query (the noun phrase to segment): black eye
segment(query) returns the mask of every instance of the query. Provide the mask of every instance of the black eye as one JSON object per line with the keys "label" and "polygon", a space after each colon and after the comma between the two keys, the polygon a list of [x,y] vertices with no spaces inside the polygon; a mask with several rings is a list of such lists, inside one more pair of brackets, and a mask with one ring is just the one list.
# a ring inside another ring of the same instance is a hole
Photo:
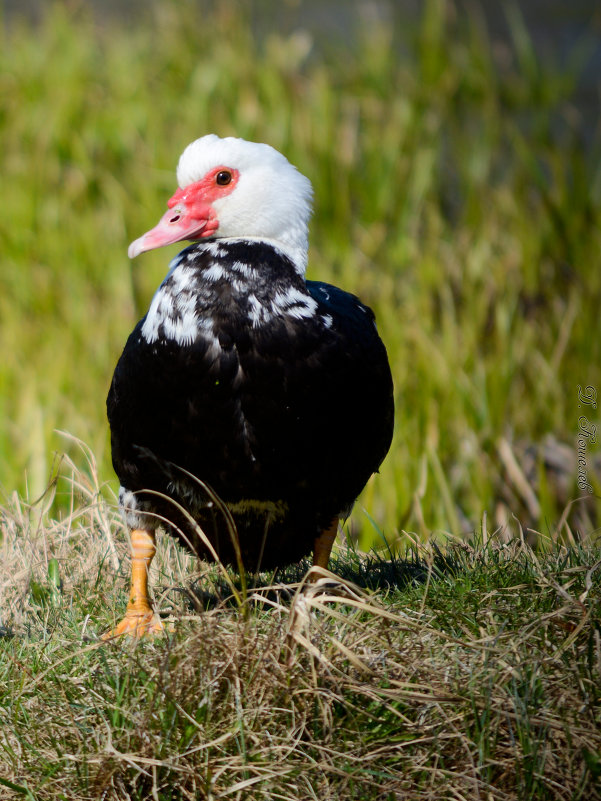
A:
{"label": "black eye", "polygon": [[218,172],[215,179],[217,184],[221,186],[226,186],[231,182],[232,178],[232,174],[227,170],[223,170]]}

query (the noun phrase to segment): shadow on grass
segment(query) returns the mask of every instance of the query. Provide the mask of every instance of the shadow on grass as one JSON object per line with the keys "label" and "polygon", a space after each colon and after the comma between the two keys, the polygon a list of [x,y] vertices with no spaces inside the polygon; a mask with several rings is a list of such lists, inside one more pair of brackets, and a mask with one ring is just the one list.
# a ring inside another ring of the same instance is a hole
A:
{"label": "shadow on grass", "polygon": [[[333,575],[332,586],[338,578],[343,583],[355,585],[367,591],[380,592],[401,591],[411,585],[425,583],[429,574],[433,576],[457,572],[458,564],[455,559],[436,548],[433,561],[427,562],[414,553],[405,558],[392,554],[387,559],[376,552],[359,553],[350,547],[340,551],[331,558],[329,569]],[[289,603],[312,566],[308,558],[297,563],[274,571],[246,575],[247,586],[255,604],[261,604],[260,599]],[[198,612],[212,609],[220,605],[235,605],[230,586],[222,576],[211,574],[195,581],[187,587],[162,587],[163,593],[170,595],[175,592],[184,595],[190,608]],[[240,576],[233,576],[232,580],[237,589],[241,589]]]}

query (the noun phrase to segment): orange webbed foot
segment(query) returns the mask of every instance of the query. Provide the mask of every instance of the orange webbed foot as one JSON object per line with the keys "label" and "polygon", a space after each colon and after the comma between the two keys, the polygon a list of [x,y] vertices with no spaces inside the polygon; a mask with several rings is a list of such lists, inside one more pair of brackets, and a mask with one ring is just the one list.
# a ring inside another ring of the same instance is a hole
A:
{"label": "orange webbed foot", "polygon": [[155,636],[165,632],[165,625],[156,613],[150,607],[147,611],[135,612],[128,612],[116,627],[102,635],[102,640],[109,640],[124,635],[136,638],[149,637]]}

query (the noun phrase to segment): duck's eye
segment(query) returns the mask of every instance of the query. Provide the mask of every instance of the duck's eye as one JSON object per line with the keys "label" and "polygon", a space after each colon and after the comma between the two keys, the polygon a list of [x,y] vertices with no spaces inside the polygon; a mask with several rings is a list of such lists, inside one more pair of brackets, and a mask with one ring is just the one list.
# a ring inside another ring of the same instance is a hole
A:
{"label": "duck's eye", "polygon": [[215,179],[217,184],[221,186],[225,186],[229,184],[232,179],[232,173],[226,170],[222,170],[217,173]]}

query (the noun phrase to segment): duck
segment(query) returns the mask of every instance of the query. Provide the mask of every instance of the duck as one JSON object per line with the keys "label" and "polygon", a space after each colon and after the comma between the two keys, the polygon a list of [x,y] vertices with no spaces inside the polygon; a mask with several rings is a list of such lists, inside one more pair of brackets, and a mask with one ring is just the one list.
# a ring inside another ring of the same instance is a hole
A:
{"label": "duck", "polygon": [[386,349],[379,335],[372,310],[352,294],[330,284],[306,279],[309,225],[313,195],[311,182],[277,150],[266,144],[208,134],[190,143],[182,153],[177,168],[177,188],[158,223],[129,246],[129,258],[175,243],[190,243],[174,258],[147,311],[129,337],[115,368],[107,400],[113,467],[120,483],[119,503],[131,540],[131,589],[124,618],[104,637],[156,635],[164,625],[153,608],[147,574],[156,551],[156,532],[160,526],[197,556],[252,573],[287,566],[312,554],[314,567],[327,567],[340,522],[345,520],[370,477],[377,472],[391,445],[394,415],[393,382]]}

